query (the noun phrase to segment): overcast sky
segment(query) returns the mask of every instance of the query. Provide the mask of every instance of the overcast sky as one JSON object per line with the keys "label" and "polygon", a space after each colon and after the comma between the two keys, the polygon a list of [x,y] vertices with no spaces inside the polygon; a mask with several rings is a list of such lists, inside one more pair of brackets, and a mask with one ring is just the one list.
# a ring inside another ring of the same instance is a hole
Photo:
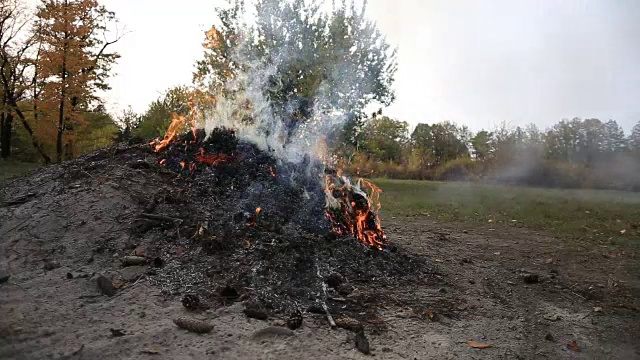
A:
{"label": "overcast sky", "polygon": [[[533,122],[544,128],[563,118],[596,117],[602,120],[615,119],[628,131],[640,118],[640,0],[395,0],[369,0],[369,14],[399,53],[399,67],[395,84],[397,100],[385,113],[414,125],[419,122],[431,123],[446,120],[468,125],[474,130],[493,127],[504,121],[513,126]],[[130,32],[115,48],[123,55],[116,68],[118,74],[113,80],[113,89],[107,96],[111,110],[130,106],[140,113],[166,88],[190,82],[194,62],[201,54],[202,32],[214,23],[214,7],[223,1],[217,0],[158,1],[154,0],[103,0],[104,4],[117,15]]]}

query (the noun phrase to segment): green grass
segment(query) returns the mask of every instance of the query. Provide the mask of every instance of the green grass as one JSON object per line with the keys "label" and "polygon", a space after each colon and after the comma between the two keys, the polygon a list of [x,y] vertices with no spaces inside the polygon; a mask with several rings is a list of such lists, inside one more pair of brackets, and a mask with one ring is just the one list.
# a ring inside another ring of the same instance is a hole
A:
{"label": "green grass", "polygon": [[29,162],[25,162],[13,160],[0,160],[0,181],[6,180],[18,176],[25,175],[31,170],[42,166],[42,164]]}
{"label": "green grass", "polygon": [[383,189],[381,197],[383,215],[422,215],[441,221],[481,224],[488,227],[513,226],[546,231],[551,234],[564,238],[592,240],[607,244],[640,246],[640,193],[593,190],[576,190],[546,189],[447,182],[447,183],[420,181],[377,179],[373,181]]}

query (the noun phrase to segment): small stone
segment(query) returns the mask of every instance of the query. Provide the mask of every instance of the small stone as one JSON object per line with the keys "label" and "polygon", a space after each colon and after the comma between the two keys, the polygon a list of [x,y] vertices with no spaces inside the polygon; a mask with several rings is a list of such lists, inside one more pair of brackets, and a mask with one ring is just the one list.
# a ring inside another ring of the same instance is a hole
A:
{"label": "small stone", "polygon": [[525,283],[529,284],[538,283],[539,281],[539,276],[536,274],[535,274],[528,273],[523,275],[523,279]]}
{"label": "small stone", "polygon": [[365,354],[370,354],[370,347],[369,342],[363,330],[361,330],[357,332],[355,339],[355,345],[357,349],[361,352]]}
{"label": "small stone", "polygon": [[447,292],[446,288],[442,287],[444,288],[440,288],[439,291],[441,293],[446,294]]}
{"label": "small stone", "polygon": [[475,280],[471,279],[470,279],[467,281],[471,284],[475,284]]}
{"label": "small stone", "polygon": [[549,313],[547,314],[543,315],[544,319],[551,321],[555,321],[554,322],[559,320],[560,318],[560,316],[556,314]]}
{"label": "small stone", "polygon": [[116,291],[115,287],[113,286],[112,281],[101,275],[97,278],[97,282],[98,286],[102,292],[104,294],[110,297],[114,295],[115,295]]}
{"label": "small stone", "polygon": [[550,332],[546,334],[545,339],[545,340],[553,342],[555,342],[555,339],[553,335]]}
{"label": "small stone", "polygon": [[2,272],[0,272],[0,284],[7,282],[8,282],[9,278],[10,278],[10,274]]}
{"label": "small stone", "polygon": [[67,272],[66,277],[68,279],[73,279],[74,276],[73,275],[71,272]]}
{"label": "small stone", "polygon": [[110,330],[112,337],[121,337],[126,335],[123,330],[119,329],[115,329],[111,328]]}
{"label": "small stone", "polygon": [[269,317],[268,316],[266,312],[262,307],[261,305],[256,302],[248,302],[245,306],[244,313],[247,317],[256,319],[261,320],[265,320]]}
{"label": "small stone", "polygon": [[137,280],[145,274],[147,270],[147,266],[130,266],[121,270],[120,274],[123,279],[124,280],[128,282],[133,282]]}

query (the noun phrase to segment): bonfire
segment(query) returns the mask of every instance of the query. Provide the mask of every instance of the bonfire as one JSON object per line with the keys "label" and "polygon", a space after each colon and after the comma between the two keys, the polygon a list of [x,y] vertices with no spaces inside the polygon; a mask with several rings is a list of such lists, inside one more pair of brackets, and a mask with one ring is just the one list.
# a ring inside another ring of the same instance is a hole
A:
{"label": "bonfire", "polygon": [[[379,197],[382,190],[371,181],[361,178],[354,182],[340,170],[335,171],[323,163],[325,169],[323,182],[325,198],[325,214],[333,232],[338,235],[351,235],[361,243],[378,250],[384,250],[387,244],[387,238],[380,224],[378,213],[381,207]],[[160,154],[159,164],[173,166],[177,163],[186,176],[193,173],[204,167],[215,167],[231,161],[238,161],[234,154],[222,152],[211,153],[204,149],[204,142],[207,137],[204,130],[195,128],[190,129],[188,135],[180,137],[180,132],[184,129],[187,122],[184,116],[175,115],[163,139],[152,140],[151,145],[154,150]],[[223,134],[234,134],[233,130],[214,129],[213,142],[217,141],[219,146],[230,140],[222,138]],[[269,166],[269,172],[273,177],[277,177],[276,166]],[[168,152],[164,151],[172,144],[176,150]],[[262,210],[259,206],[256,210],[256,215]],[[196,124],[195,120],[190,124]]]}

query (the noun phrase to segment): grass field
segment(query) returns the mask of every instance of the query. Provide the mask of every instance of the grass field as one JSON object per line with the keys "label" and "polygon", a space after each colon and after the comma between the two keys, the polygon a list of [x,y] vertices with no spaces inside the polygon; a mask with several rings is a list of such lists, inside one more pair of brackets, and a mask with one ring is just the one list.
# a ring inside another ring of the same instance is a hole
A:
{"label": "grass field", "polygon": [[440,221],[481,224],[488,227],[513,226],[545,231],[563,238],[591,240],[610,245],[622,245],[640,248],[640,193],[632,193],[612,191],[546,189],[448,182],[448,183],[421,181],[377,179],[374,182],[384,190],[381,196],[382,214],[399,215],[417,215],[426,216]]}

